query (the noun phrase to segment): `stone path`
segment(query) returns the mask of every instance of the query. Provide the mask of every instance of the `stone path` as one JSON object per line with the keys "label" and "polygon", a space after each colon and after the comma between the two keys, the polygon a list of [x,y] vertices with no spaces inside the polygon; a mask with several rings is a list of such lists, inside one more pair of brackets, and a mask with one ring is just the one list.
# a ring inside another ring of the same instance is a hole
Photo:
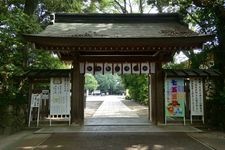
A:
{"label": "stone path", "polygon": [[[185,126],[181,125],[173,126],[166,125],[157,126],[151,125],[144,116],[144,112],[145,108],[143,106],[137,105],[133,102],[131,105],[130,101],[125,102],[122,97],[104,96],[105,102],[102,101],[103,97],[91,97],[92,104],[86,108],[91,109],[90,116],[84,126],[80,126],[75,124],[63,126],[58,126],[46,127],[34,132],[32,131],[25,131],[6,137],[0,137],[0,149],[6,150],[23,149],[61,149],[66,150],[68,149],[87,150],[91,149],[96,150],[106,149],[113,150],[122,150],[120,149],[129,150],[158,150],[177,149],[187,150],[191,149],[196,150],[212,150],[216,149],[221,150],[225,150],[224,140],[225,142],[225,136],[221,133],[211,133],[203,132],[191,126]],[[143,110],[143,112],[140,113],[136,110]],[[140,114],[143,114],[142,118]]]}
{"label": "stone path", "polygon": [[28,136],[24,138],[21,142],[16,142],[16,144],[3,148],[3,150],[27,149],[44,150],[74,150],[72,149],[79,150],[212,150],[211,148],[198,142],[185,134],[186,133],[142,133],[115,133],[101,132],[103,133],[96,132],[91,133],[57,133],[46,136],[48,137],[43,137],[43,140],[38,140],[40,142],[33,142],[32,140],[36,140],[35,136],[39,139],[41,134],[37,134]]}
{"label": "stone path", "polygon": [[139,116],[132,110],[121,102],[122,99],[123,101],[123,97],[113,96],[107,96],[103,103],[101,105],[97,110],[93,116],[94,118],[98,118],[113,117],[127,117],[138,118]]}
{"label": "stone path", "polygon": [[[148,111],[146,106],[142,106],[140,105],[131,101],[125,100],[123,96],[89,96],[86,101],[87,106],[85,110],[85,116],[84,125],[87,126],[136,126],[134,125],[140,126],[147,125],[147,126],[151,124],[149,120],[148,121],[147,113]],[[128,102],[125,103],[125,101],[128,101]],[[128,104],[131,103],[132,102],[132,104]]]}

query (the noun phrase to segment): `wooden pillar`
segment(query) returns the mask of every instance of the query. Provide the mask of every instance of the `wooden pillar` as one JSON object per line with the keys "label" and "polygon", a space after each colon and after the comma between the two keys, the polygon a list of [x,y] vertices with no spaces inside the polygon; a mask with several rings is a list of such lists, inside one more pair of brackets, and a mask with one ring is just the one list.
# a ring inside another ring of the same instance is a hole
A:
{"label": "wooden pillar", "polygon": [[72,94],[71,105],[71,122],[74,123],[83,124],[84,118],[84,101],[83,103],[84,97],[84,75],[82,74],[80,74],[80,69],[79,62],[76,58],[74,61],[73,59],[73,65],[71,81],[72,85],[72,91],[71,89]]}
{"label": "wooden pillar", "polygon": [[190,80],[184,80],[185,83],[184,90],[186,94],[186,98],[185,113],[185,118],[191,119],[190,118]]}
{"label": "wooden pillar", "polygon": [[207,103],[206,98],[206,89],[205,85],[206,81],[206,78],[202,78],[203,82],[203,117],[202,115],[203,119],[202,117],[203,121],[203,124],[206,124],[204,123],[208,121],[206,119],[209,117],[205,115],[207,115],[206,110],[207,112],[206,108],[207,104],[206,101]]}
{"label": "wooden pillar", "polygon": [[80,102],[80,107],[79,108],[81,121],[83,124],[84,118],[84,112],[85,104],[84,93],[84,89],[85,79],[84,74],[80,74],[80,90],[79,88],[80,92],[79,90],[80,96],[79,94]]}
{"label": "wooden pillar", "polygon": [[156,90],[157,92],[156,87],[156,74],[154,73],[155,74],[151,74],[151,78],[149,79],[151,79],[150,83],[151,81],[150,87],[151,85],[150,89],[151,87],[151,109],[152,107],[151,113],[152,111],[151,115],[152,123],[155,125],[157,125],[157,107],[156,94]]}
{"label": "wooden pillar", "polygon": [[148,75],[148,120],[152,121],[152,99],[151,94],[152,96],[151,83],[151,75]]}
{"label": "wooden pillar", "polygon": [[27,109],[28,111],[27,116],[27,120],[28,118],[27,122],[28,124],[29,118],[29,114],[31,107],[30,109],[31,103],[31,99],[34,86],[33,84],[33,80],[29,79],[29,85],[28,98],[28,104]]}
{"label": "wooden pillar", "polygon": [[164,91],[164,79],[165,79],[164,75],[162,71],[162,64],[160,63],[156,63],[156,89],[157,89],[156,93],[157,109],[157,123],[160,124],[164,123],[165,121],[165,105],[164,94],[165,96]]}
{"label": "wooden pillar", "polygon": [[152,123],[156,125],[160,123],[164,123],[164,104],[164,78],[162,70],[162,64],[160,63],[156,63],[155,67],[156,71],[155,73],[151,75],[151,88],[152,92],[151,92],[152,110]]}

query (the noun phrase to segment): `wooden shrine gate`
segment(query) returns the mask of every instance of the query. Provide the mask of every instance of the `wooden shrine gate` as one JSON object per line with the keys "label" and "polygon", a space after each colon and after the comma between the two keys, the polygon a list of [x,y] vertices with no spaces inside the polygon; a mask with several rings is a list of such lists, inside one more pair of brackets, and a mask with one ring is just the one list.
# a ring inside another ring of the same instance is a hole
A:
{"label": "wooden shrine gate", "polygon": [[[71,122],[82,123],[84,119],[84,97],[84,72],[90,72],[95,73],[99,72],[104,73],[111,68],[112,73],[146,73],[151,74],[151,86],[152,92],[151,96],[152,106],[152,120],[155,124],[164,122],[164,112],[163,87],[164,77],[162,71],[162,64],[171,61],[175,52],[182,50],[190,50],[194,48],[201,48],[204,43],[213,37],[209,35],[200,35],[188,29],[186,25],[182,22],[181,17],[177,14],[62,14],[58,13],[51,16],[52,22],[44,31],[38,34],[23,35],[27,41],[34,43],[36,48],[52,51],[63,61],[70,61],[73,67],[72,72],[72,82]],[[143,67],[145,63],[146,67]]]}

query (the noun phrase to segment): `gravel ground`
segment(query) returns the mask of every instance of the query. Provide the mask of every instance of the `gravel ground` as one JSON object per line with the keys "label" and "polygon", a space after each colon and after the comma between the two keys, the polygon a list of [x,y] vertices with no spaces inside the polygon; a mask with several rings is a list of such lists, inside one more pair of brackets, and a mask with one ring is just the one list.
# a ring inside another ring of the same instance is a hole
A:
{"label": "gravel ground", "polygon": [[91,118],[99,107],[103,102],[104,101],[87,101],[86,103],[86,107],[84,111],[84,117],[87,118]]}
{"label": "gravel ground", "polygon": [[142,105],[132,100],[122,100],[123,103],[132,110],[133,110],[137,113],[140,118],[148,118],[148,107],[144,105]]}

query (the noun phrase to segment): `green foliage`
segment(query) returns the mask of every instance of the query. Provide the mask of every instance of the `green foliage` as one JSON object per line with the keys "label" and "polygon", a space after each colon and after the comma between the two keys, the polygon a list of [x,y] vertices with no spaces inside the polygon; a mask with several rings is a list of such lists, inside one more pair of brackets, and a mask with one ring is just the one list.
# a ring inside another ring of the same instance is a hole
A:
{"label": "green foliage", "polygon": [[95,75],[96,80],[97,80],[99,85],[98,89],[102,92],[105,92],[103,93],[109,92],[109,94],[120,94],[124,91],[121,79],[121,77],[115,74],[116,75],[107,74],[103,75],[99,74],[97,75]]}
{"label": "green foliage", "polygon": [[[224,4],[225,6],[225,1],[213,1],[193,0],[194,5],[187,5],[181,9],[181,13],[187,17],[185,21],[192,24],[197,30],[197,31],[201,33],[214,34],[216,38],[215,38],[213,42],[208,43],[201,52],[197,54],[190,52],[186,55],[190,58],[191,66],[193,68],[198,68],[203,65],[207,68],[213,67],[214,69],[218,69],[222,74],[222,76],[216,80],[216,91],[219,93],[216,93],[213,100],[206,102],[206,113],[208,124],[214,127],[219,128],[225,130],[225,117],[224,119],[225,113],[225,95],[223,90],[225,85],[225,60],[224,62],[225,54],[225,15],[225,11]],[[208,63],[214,61],[214,66]]]}
{"label": "green foliage", "polygon": [[225,99],[225,89],[223,92],[217,93],[216,94],[214,98],[215,99],[209,100],[206,103],[206,112],[207,122],[208,120],[207,124],[213,127],[221,130],[225,130]]}
{"label": "green foliage", "polygon": [[43,3],[48,11],[53,12],[72,12],[81,13],[82,11],[81,9],[83,5],[82,6],[83,2],[82,0],[66,0],[68,1],[62,0],[43,0]]}
{"label": "green foliage", "polygon": [[7,131],[10,132],[14,132],[18,130],[24,126],[25,124],[26,113],[27,103],[27,96],[24,87],[23,90],[19,90],[19,84],[16,84],[11,81],[12,82],[10,83],[15,85],[10,85],[8,86],[8,90],[2,93],[0,93],[0,128],[5,129],[11,127],[11,131]]}
{"label": "green foliage", "polygon": [[98,0],[94,1],[92,0],[88,1],[76,0],[67,0],[69,1],[61,0],[53,0],[55,1],[49,0],[42,0],[42,3],[44,7],[44,9],[48,11],[49,12],[61,12],[78,13],[91,13],[104,12],[108,10],[106,9],[110,7],[108,6],[112,6],[110,0]]}
{"label": "green foliage", "polygon": [[0,74],[2,78],[2,81],[3,85],[7,86],[9,81],[13,76],[17,75],[21,75],[26,68],[28,51],[26,50],[30,47],[26,44],[22,37],[22,33],[34,33],[40,31],[40,27],[37,23],[34,18],[28,16],[18,9],[15,9],[9,12],[5,12],[0,14],[0,21],[1,19],[0,26],[0,50],[1,48],[0,55]]}
{"label": "green foliage", "polygon": [[98,86],[99,86],[97,81],[93,75],[91,74],[85,74],[85,89],[91,91],[96,90]]}
{"label": "green foliage", "polygon": [[132,99],[143,104],[148,104],[148,79],[147,75],[123,75],[122,78],[123,83],[125,87],[125,88],[129,90],[129,94],[131,100]]}
{"label": "green foliage", "polygon": [[[193,51],[184,51],[185,55],[189,58],[189,62],[190,68],[209,68],[214,67],[212,68],[217,69],[223,74],[216,82],[216,91],[218,91],[213,100],[207,102],[206,113],[208,117],[207,119],[209,124],[215,127],[224,129],[225,125],[225,120],[224,116],[225,108],[225,102],[224,91],[222,91],[225,87],[225,60],[224,62],[225,54],[225,6],[225,0],[215,0],[211,1],[203,0],[170,0],[174,5],[179,8],[178,10],[180,14],[182,14],[184,18],[184,22],[190,25],[192,29],[200,33],[205,34],[211,34],[215,35],[215,39],[212,41],[207,43],[202,50],[197,53]],[[152,3],[156,3],[156,1],[162,1],[160,0],[148,0]],[[214,61],[214,63],[210,62]]]}
{"label": "green foliage", "polygon": [[40,32],[42,30],[39,24],[35,18],[31,16],[26,15],[22,10],[16,7],[7,7],[7,5],[0,5],[1,10],[0,17],[0,65],[0,81],[2,88],[0,95],[0,128],[10,127],[14,129],[25,125],[28,97],[28,85],[25,78],[20,78],[19,76],[23,75],[28,69],[33,68],[59,68],[63,67],[61,61],[59,64],[59,59],[52,56],[49,52],[41,51],[34,50],[31,45],[27,44],[24,40],[22,34],[27,34]]}
{"label": "green foliage", "polygon": [[186,63],[184,62],[177,64],[170,62],[168,63],[167,63],[163,65],[163,69],[186,69],[187,67]]}
{"label": "green foliage", "polygon": [[28,58],[29,69],[63,69],[67,67],[57,56],[55,56],[50,52],[42,50],[34,50],[32,51],[28,54],[28,56],[29,60]]}

